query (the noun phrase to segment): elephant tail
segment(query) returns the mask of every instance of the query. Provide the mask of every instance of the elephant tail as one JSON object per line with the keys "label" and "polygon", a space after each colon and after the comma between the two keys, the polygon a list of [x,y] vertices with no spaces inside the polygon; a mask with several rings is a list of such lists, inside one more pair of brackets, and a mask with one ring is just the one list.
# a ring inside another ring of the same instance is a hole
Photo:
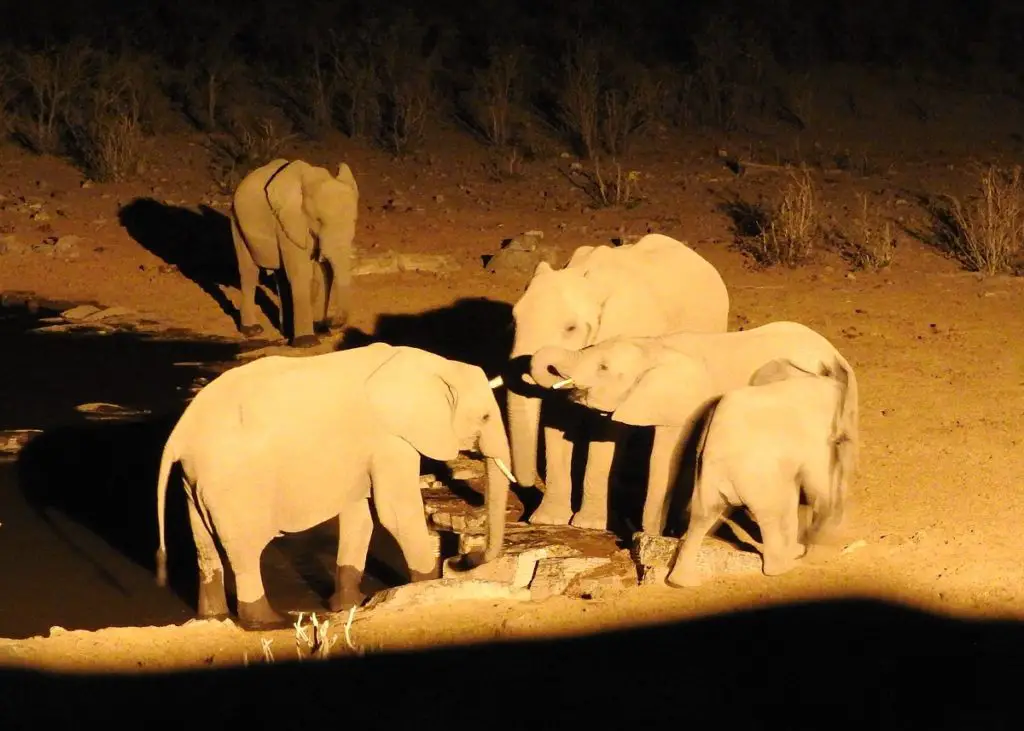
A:
{"label": "elephant tail", "polygon": [[166,495],[171,469],[179,457],[174,432],[172,432],[165,445],[162,455],[159,469],[157,489],[157,517],[159,537],[159,544],[155,555],[156,575],[156,583],[162,587],[167,585],[167,565],[165,530],[165,517]]}
{"label": "elephant tail", "polygon": [[854,371],[843,357],[837,353],[835,360],[835,371],[831,376],[839,385],[839,394],[836,406],[830,442],[832,446],[830,492],[830,518],[836,525],[842,521],[844,508],[848,486],[854,475],[859,458],[859,401],[858,386]]}

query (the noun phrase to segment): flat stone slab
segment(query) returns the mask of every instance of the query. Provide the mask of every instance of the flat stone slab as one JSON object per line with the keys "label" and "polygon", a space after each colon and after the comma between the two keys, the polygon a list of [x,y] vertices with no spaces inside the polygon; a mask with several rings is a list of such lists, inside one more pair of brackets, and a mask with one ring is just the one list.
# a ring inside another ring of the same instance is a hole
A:
{"label": "flat stone slab", "polygon": [[34,429],[16,429],[10,430],[0,431],[0,459],[14,457],[34,438],[43,433],[42,430]]}
{"label": "flat stone slab", "polygon": [[365,609],[397,609],[456,601],[479,600],[502,600],[527,601],[531,598],[530,591],[503,583],[483,580],[442,578],[405,584],[380,591],[373,595],[363,607]]}
{"label": "flat stone slab", "polygon": [[[702,543],[697,562],[698,569],[701,575],[710,578],[716,575],[729,574],[762,574],[762,557],[760,553],[744,551],[722,540],[708,536]],[[680,539],[651,535],[638,532],[633,535],[633,543],[630,552],[633,559],[640,571],[640,584],[645,585],[664,585]]]}

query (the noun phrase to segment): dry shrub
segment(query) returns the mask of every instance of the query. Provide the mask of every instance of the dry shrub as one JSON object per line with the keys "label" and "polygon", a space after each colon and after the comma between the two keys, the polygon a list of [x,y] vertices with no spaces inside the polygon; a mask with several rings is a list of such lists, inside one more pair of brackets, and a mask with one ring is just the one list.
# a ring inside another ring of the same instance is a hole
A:
{"label": "dry shrub", "polygon": [[248,171],[266,163],[277,157],[284,146],[297,136],[293,133],[281,133],[277,131],[272,121],[266,118],[261,118],[253,122],[248,122],[233,116],[228,123],[230,132],[223,134],[210,133],[209,138],[209,148],[213,154],[212,175],[222,193],[231,193],[236,189],[242,178]]}
{"label": "dry shrub", "polygon": [[502,147],[512,143],[514,112],[522,97],[523,52],[521,47],[513,46],[506,48],[492,46],[487,54],[491,61],[487,67],[475,70],[468,111],[471,123],[491,145]]}
{"label": "dry shrub", "polygon": [[1021,178],[1021,166],[1005,169],[990,164],[980,175],[980,195],[972,197],[965,205],[956,196],[947,196],[946,203],[933,210],[936,219],[939,244],[971,270],[993,275],[998,273],[1020,271],[1024,252],[1024,184]]}
{"label": "dry shrub", "polygon": [[599,158],[595,157],[591,162],[590,168],[579,162],[573,162],[565,174],[573,185],[583,191],[591,200],[593,206],[601,208],[606,207],[621,206],[632,209],[643,201],[639,186],[640,172],[635,170],[624,170],[618,162],[613,162],[612,171],[602,169]]}
{"label": "dry shrub", "polygon": [[880,222],[869,214],[867,195],[858,194],[862,204],[860,215],[853,221],[851,231],[847,234],[843,234],[843,255],[855,268],[877,270],[890,266],[894,255],[895,241],[889,221]]}
{"label": "dry shrub", "polygon": [[779,205],[773,209],[765,211],[764,219],[758,223],[758,235],[747,237],[742,243],[743,248],[762,266],[784,265],[794,267],[806,261],[813,248],[815,236],[820,232],[820,224],[816,193],[813,181],[806,168],[802,168],[800,174],[791,173],[792,182],[784,191]]}

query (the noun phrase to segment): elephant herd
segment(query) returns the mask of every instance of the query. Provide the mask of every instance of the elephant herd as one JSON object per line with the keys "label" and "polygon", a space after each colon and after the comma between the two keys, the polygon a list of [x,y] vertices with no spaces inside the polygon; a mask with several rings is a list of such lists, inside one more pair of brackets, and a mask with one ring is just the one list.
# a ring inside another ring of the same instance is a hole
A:
{"label": "elephant herd", "polygon": [[[265,356],[215,377],[188,405],[165,444],[158,481],[158,583],[167,582],[163,510],[172,466],[179,462],[199,564],[199,616],[227,616],[224,569],[216,543],[219,539],[236,582],[238,623],[249,630],[287,625],[266,599],[259,558],[271,539],[337,518],[339,533],[332,611],[357,606],[375,513],[403,551],[412,581],[439,576],[439,559],[430,541],[419,484],[420,455],[447,462],[463,451],[478,451],[486,460],[487,541],[485,550],[462,558],[463,568],[490,561],[501,555],[510,482],[533,488],[538,478],[538,441],[543,437],[545,464],[542,501],[528,522],[606,530],[612,459],[636,426],[654,427],[642,524],[643,532],[662,535],[684,445],[695,437],[699,455],[688,517],[667,582],[678,587],[699,585],[697,558],[701,542],[731,508],[744,506],[762,530],[763,573],[773,576],[788,571],[811,543],[823,541],[841,524],[846,493],[858,466],[858,382],[847,360],[821,335],[798,322],[773,322],[745,331],[727,331],[730,297],[718,270],[688,246],[663,234],[650,234],[627,246],[580,246],[560,270],[541,262],[512,310],[516,337],[504,373],[489,381],[482,368],[415,348],[381,343],[309,357]],[[295,346],[312,340],[311,304],[324,324],[331,301],[343,322],[349,299],[349,265],[359,191],[347,164],[335,176],[300,161],[275,160],[242,180],[234,200],[233,227],[243,291],[242,332],[255,335],[251,300],[258,268],[284,267],[296,303]],[[581,506],[572,513],[572,451],[583,444],[587,450]],[[493,390],[507,388],[507,430]],[[798,510],[802,493],[813,518],[801,529]],[[561,419],[541,421],[542,407],[560,410]]]}

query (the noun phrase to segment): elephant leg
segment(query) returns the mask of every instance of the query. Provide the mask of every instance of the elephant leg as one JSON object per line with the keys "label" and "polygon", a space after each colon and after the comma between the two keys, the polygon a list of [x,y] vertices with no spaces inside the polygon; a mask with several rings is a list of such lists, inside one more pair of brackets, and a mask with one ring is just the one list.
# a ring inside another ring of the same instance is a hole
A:
{"label": "elephant leg", "polygon": [[620,441],[624,431],[620,426],[610,420],[600,419],[595,424],[597,431],[589,445],[587,462],[583,483],[583,492],[580,510],[571,518],[571,526],[587,529],[606,530],[608,526],[608,509],[610,485],[610,477],[617,440]]}
{"label": "elephant leg", "polygon": [[688,427],[665,426],[655,426],[649,469],[648,482],[642,517],[642,530],[646,533],[659,536],[663,534],[666,524],[668,509],[671,499],[671,489],[677,480],[680,448],[689,431]]}
{"label": "elephant leg", "polygon": [[197,554],[199,580],[198,595],[198,616],[205,618],[214,618],[225,617],[229,615],[226,597],[224,568],[212,534],[203,519],[189,491],[188,507],[190,523]]}
{"label": "elephant leg", "polygon": [[310,252],[301,249],[284,239],[281,251],[284,269],[287,276],[292,308],[292,346],[297,347],[309,347],[317,344],[318,340],[314,333],[313,320],[312,299],[310,291],[315,263],[310,257]]}
{"label": "elephant leg", "polygon": [[561,430],[554,427],[546,426],[544,432],[547,472],[545,478],[545,489],[540,505],[531,515],[528,522],[535,525],[568,525],[572,516],[571,501],[572,490],[571,469],[573,445]]}
{"label": "elephant leg", "polygon": [[729,508],[716,484],[722,479],[709,474],[706,484],[697,486],[690,504],[690,514],[687,530],[679,540],[671,569],[666,579],[667,584],[676,587],[697,587],[703,582],[697,563],[701,545],[706,536],[716,528]]}
{"label": "elephant leg", "polygon": [[239,272],[241,296],[240,317],[240,332],[246,337],[255,337],[263,332],[263,327],[257,322],[255,298],[259,277],[259,269],[249,251],[233,214],[231,220],[232,236]]}
{"label": "elephant leg", "polygon": [[341,512],[339,516],[339,542],[336,563],[335,591],[329,601],[329,607],[333,612],[342,611],[361,604],[366,596],[360,589],[365,570],[365,566],[373,529],[373,522],[368,498],[362,499]]}
{"label": "elephant leg", "polygon": [[792,511],[788,505],[759,510],[754,515],[762,534],[763,572],[766,576],[776,576],[786,573],[795,568],[796,562],[795,550],[790,540],[790,535],[795,536],[798,520],[798,505],[794,504]]}
{"label": "elephant leg", "polygon": [[327,324],[332,328],[341,328],[347,323],[351,312],[351,251],[342,252],[324,252],[323,255],[329,269],[329,285],[327,289],[328,295],[325,312]]}
{"label": "elephant leg", "polygon": [[314,318],[314,331],[318,333],[325,333],[329,331],[330,327],[328,316],[328,298],[329,276],[325,270],[327,266],[322,262],[313,262],[310,292],[311,300],[311,308]]}
{"label": "elephant leg", "polygon": [[418,481],[420,464],[420,454],[410,446],[396,439],[396,444],[375,454],[371,467],[372,493],[377,513],[381,523],[395,539],[401,549],[410,573],[410,581],[417,581],[438,578],[440,573],[440,558],[437,554],[427,526],[423,500]]}
{"label": "elephant leg", "polygon": [[217,530],[235,578],[239,623],[245,630],[258,630],[284,628],[292,625],[288,620],[272,608],[266,596],[261,574],[260,559],[263,551],[273,536],[262,537],[253,535],[250,531],[236,529],[229,523],[225,525],[218,523]]}

